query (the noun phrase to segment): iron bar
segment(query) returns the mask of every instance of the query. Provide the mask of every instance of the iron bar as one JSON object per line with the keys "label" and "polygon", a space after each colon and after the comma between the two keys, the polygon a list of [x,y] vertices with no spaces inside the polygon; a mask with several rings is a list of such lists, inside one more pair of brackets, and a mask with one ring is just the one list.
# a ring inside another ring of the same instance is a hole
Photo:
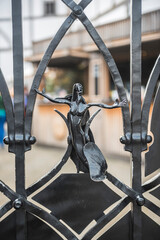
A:
{"label": "iron bar", "polygon": [[152,141],[152,137],[147,135],[148,129],[149,113],[151,105],[154,92],[158,79],[160,72],[160,56],[159,56],[156,61],[153,68],[151,73],[146,87],[144,100],[142,108],[142,135],[143,149],[141,150],[146,150],[147,148],[147,141],[146,141],[149,136]]}
{"label": "iron bar", "polygon": [[18,134],[23,135],[24,133],[24,85],[23,78],[24,80],[23,65],[23,54],[22,25],[21,1],[22,0],[12,0],[12,14],[13,34],[13,59],[14,79],[14,101],[15,121],[15,132],[18,136]]}
{"label": "iron bar", "polygon": [[[13,61],[14,83],[14,116],[15,132],[14,136],[15,146],[15,151],[16,173],[16,192],[21,195],[25,197],[26,196],[25,189],[25,168],[24,164],[25,160],[24,155],[24,84],[23,61],[23,50],[22,27],[22,11],[21,0],[12,0],[12,11],[13,45]],[[24,209],[19,209],[16,213],[16,240],[26,240],[26,213]]]}
{"label": "iron bar", "polygon": [[[127,101],[126,93],[124,87],[123,82],[118,69],[114,60],[111,54],[106,46],[100,36],[96,30],[83,11],[83,9],[79,8],[77,4],[74,1],[70,0],[62,0],[73,12],[81,22],[84,26],[91,37],[97,46],[100,52],[103,56],[106,63],[107,64],[116,88],[117,89],[120,100],[123,101],[125,98]],[[125,134],[130,133],[131,131],[130,120],[129,107],[127,103],[126,106],[122,108],[123,118],[124,130]]]}
{"label": "iron bar", "polygon": [[147,134],[148,127],[149,113],[150,108],[154,91],[157,83],[160,72],[160,54],[157,58],[151,73],[147,84],[145,92],[145,96],[142,109],[142,133],[145,132]]}
{"label": "iron bar", "polygon": [[[42,219],[47,222],[52,226],[54,227],[68,239],[74,240],[78,240],[72,232],[62,223],[52,214],[50,214],[41,208],[36,206],[36,205],[28,201],[21,195],[16,192],[15,192],[4,183],[1,180],[0,183],[0,191],[4,193],[5,196],[12,200],[14,208],[19,210],[16,212],[18,212],[25,209],[30,213]],[[16,238],[21,236],[23,237],[22,232],[23,234],[23,222],[18,223],[20,224],[16,224],[18,231],[18,235],[17,233]]]}
{"label": "iron bar", "polygon": [[[38,181],[28,188],[26,190],[27,196],[29,196],[45,184],[51,179],[55,176],[55,172],[57,173],[58,170],[56,169],[61,169],[58,167],[61,167],[61,161],[56,167],[51,170],[48,174],[43,177]],[[160,182],[160,177],[158,174],[157,177],[152,180],[148,182],[143,184],[142,187],[142,193],[144,193],[152,189],[157,186]],[[12,207],[12,202],[9,202],[0,208],[0,217],[1,217],[9,211]],[[64,159],[68,158],[72,149],[68,149],[65,154],[63,158]]]}
{"label": "iron bar", "polygon": [[50,214],[42,209],[31,203],[27,201],[25,202],[26,206],[25,205],[27,212],[31,213],[36,216],[42,219],[47,222],[57,230],[64,236],[69,240],[78,240],[78,239],[66,226],[57,219],[54,215]]}
{"label": "iron bar", "polygon": [[[150,147],[148,152],[146,152],[145,157],[145,175],[148,175],[160,168],[160,163],[159,159],[160,151],[159,145],[160,139],[160,135],[158,130],[160,125],[160,117],[159,113],[160,99],[160,84],[158,84],[158,86],[154,100],[153,108],[152,113],[151,123],[150,128],[151,131],[154,136],[154,141]],[[159,70],[160,72],[160,69],[158,69]]]}
{"label": "iron bar", "polygon": [[67,161],[71,153],[72,149],[72,145],[69,145],[66,152],[63,157],[62,160],[58,163],[56,167],[55,167],[47,174],[35,183],[32,185],[27,189],[26,190],[27,196],[29,196],[30,195],[41,187],[54,177],[61,169]]}
{"label": "iron bar", "polygon": [[[39,65],[33,81],[33,83],[29,94],[27,107],[26,112],[25,131],[26,138],[30,137],[31,132],[32,118],[34,106],[36,98],[36,94],[35,89],[38,89],[43,75],[50,60],[55,50],[62,39],[77,17],[73,14],[71,13],[61,26],[54,37],[51,41]],[[85,9],[92,0],[82,0],[79,4],[79,6],[83,9]],[[30,145],[29,147],[25,149],[28,150],[30,150]]]}
{"label": "iron bar", "polygon": [[[47,207],[52,212],[48,212],[28,201],[27,197],[43,186],[53,178],[61,169],[70,156],[76,166],[77,170],[86,173],[90,172],[90,179],[97,181],[101,181],[106,178],[119,189],[127,195],[118,202],[112,195],[112,193],[117,193],[112,190],[105,195],[108,197],[112,196],[110,200],[102,196],[102,203],[104,199],[112,204],[114,200],[118,204],[105,215],[103,211],[106,207],[93,215],[89,221],[95,219],[96,223],[82,238],[84,240],[92,239],[102,228],[112,220],[131,202],[132,204],[132,229],[129,240],[142,240],[142,217],[141,206],[143,205],[159,217],[160,211],[157,205],[151,202],[146,196],[145,200],[142,194],[158,186],[160,178],[159,175],[142,185],[141,178],[141,152],[146,149],[147,145],[152,139],[147,134],[149,111],[153,94],[159,74],[160,56],[157,60],[150,76],[146,90],[145,100],[141,112],[141,0],[131,0],[131,41],[130,58],[131,62],[130,66],[131,72],[130,78],[131,82],[131,116],[130,118],[129,105],[126,99],[126,92],[119,72],[115,62],[111,54],[96,30],[83,11],[93,0],[82,0],[78,5],[72,0],[61,0],[73,11],[63,23],[55,36],[51,41],[37,69],[30,92],[27,106],[26,117],[24,115],[24,91],[23,56],[22,25],[22,13],[21,0],[12,0],[13,55],[14,89],[14,106],[12,103],[8,88],[1,70],[0,71],[0,90],[2,94],[6,112],[8,128],[8,137],[5,138],[5,143],[9,145],[9,151],[15,153],[16,179],[16,193],[0,180],[0,191],[11,200],[0,208],[0,217],[4,216],[10,209],[15,208],[16,214],[16,240],[27,240],[27,229],[26,212],[41,220],[51,228],[56,230],[68,239],[74,240],[78,240],[74,233],[70,229],[70,227],[79,234],[84,229],[75,225],[75,221],[68,227],[58,219],[64,220],[67,217],[67,224],[73,216],[70,212],[67,216],[68,205],[72,205],[73,197],[68,194],[71,189],[67,190],[67,196],[63,195],[63,202],[59,198],[58,191],[56,189],[56,197],[59,199],[55,201],[56,206],[66,205],[58,209],[58,215],[54,207],[53,209],[47,205],[51,199],[45,199],[47,194],[41,193],[37,199],[34,195],[33,200]],[[119,95],[121,102],[117,101],[113,105],[109,105],[100,103],[86,103],[83,97],[83,87],[78,83],[74,85],[72,94],[62,98],[53,99],[38,91],[41,80],[52,55],[69,28],[77,18],[79,19],[103,56],[108,66]],[[30,146],[35,142],[35,138],[31,136],[31,131],[32,117],[36,96],[36,92],[46,97],[51,101],[55,103],[66,104],[70,106],[70,110],[66,118],[61,112],[55,110],[64,120],[69,130],[68,143],[68,147],[61,161],[47,174],[27,189],[25,189],[25,151],[30,150]],[[119,181],[119,179],[107,172],[107,166],[106,161],[101,151],[95,143],[93,135],[90,128],[90,124],[99,111],[99,109],[91,118],[88,109],[93,106],[104,108],[109,108],[122,107],[124,135],[121,139],[121,143],[125,144],[125,150],[131,152],[132,178],[132,188]],[[159,165],[158,161],[149,161],[155,151],[157,159],[159,155],[155,144],[157,140],[159,147],[159,139],[160,135],[156,134],[157,114],[160,102],[160,86],[155,99],[151,128],[154,136],[154,142],[146,156],[146,163],[151,162],[152,168],[146,167],[146,171],[152,172],[158,169]],[[82,201],[78,199],[75,206],[85,207],[85,214],[89,208],[84,199]],[[75,178],[70,182],[72,178],[68,182],[74,190]],[[62,183],[51,182],[57,187],[61,190]],[[130,226],[130,214],[126,213],[124,217],[128,216],[126,222]],[[150,193],[157,197],[158,191],[158,187]],[[78,224],[82,223],[79,218],[76,220]],[[50,188],[44,188],[44,193]],[[41,196],[46,200],[41,202]],[[122,218],[117,223],[122,223]],[[80,174],[80,178],[85,176]],[[62,210],[63,216],[60,216]],[[95,202],[100,203],[97,199]],[[79,198],[82,196],[78,194]]]}
{"label": "iron bar", "polygon": [[10,152],[14,152],[14,146],[13,142],[14,134],[14,117],[12,101],[10,95],[7,85],[2,72],[0,68],[0,91],[3,99],[6,115],[6,119],[8,126],[8,137],[5,138],[5,143],[6,141],[8,145],[12,140],[12,144],[9,145],[9,150]]}
{"label": "iron bar", "polygon": [[130,202],[131,201],[130,197],[126,197],[118,203],[108,214],[104,215],[97,220],[97,224],[92,228],[88,231],[82,239],[82,240],[86,240],[91,239],[107,224],[115,217],[117,216],[117,214],[121,212]]}
{"label": "iron bar", "polygon": [[106,172],[106,176],[108,180],[123,192],[131,198],[132,198],[132,202],[133,200],[136,201],[137,201],[138,197],[140,197],[140,193],[135,191],[135,190],[129,187],[123,183],[118,180],[118,179],[108,172]]}
{"label": "iron bar", "polygon": [[142,191],[144,192],[148,191],[157,186],[160,184],[160,174],[158,175],[152,180],[148,182],[143,184],[142,187]]}
{"label": "iron bar", "polygon": [[[137,138],[141,139],[141,0],[131,0],[131,27],[130,50],[130,71],[131,77],[130,75],[131,89],[130,93],[131,95],[131,112],[132,134],[132,138]],[[132,171],[132,188],[141,194],[141,141],[136,143],[132,144],[132,155],[131,159]],[[133,236],[133,240],[142,240],[142,222],[141,207],[137,205],[137,203],[133,201],[132,208],[132,218]]]}
{"label": "iron bar", "polygon": [[10,210],[11,210],[13,206],[12,207],[12,202],[11,201],[9,202],[3,206],[1,207],[0,208],[0,218],[4,215]]}
{"label": "iron bar", "polygon": [[156,205],[147,199],[146,198],[145,206],[158,216],[160,217],[160,208]]}

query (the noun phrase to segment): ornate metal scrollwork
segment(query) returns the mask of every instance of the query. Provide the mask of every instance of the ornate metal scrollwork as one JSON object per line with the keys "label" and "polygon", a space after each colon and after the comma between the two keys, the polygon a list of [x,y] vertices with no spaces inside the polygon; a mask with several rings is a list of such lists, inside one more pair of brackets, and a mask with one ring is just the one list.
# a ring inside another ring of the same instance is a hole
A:
{"label": "ornate metal scrollwork", "polygon": [[88,103],[88,105],[82,95],[83,93],[83,86],[79,83],[74,84],[72,94],[67,96],[63,98],[57,98],[53,99],[48,96],[44,92],[40,92],[36,89],[35,89],[37,93],[43,96],[48,99],[52,102],[60,104],[65,104],[69,105],[70,109],[67,115],[67,120],[59,111],[58,113],[62,116],[66,123],[69,131],[68,144],[71,144],[72,146],[71,158],[75,164],[77,168],[77,172],[81,171],[84,172],[90,172],[91,179],[97,181],[101,181],[105,179],[105,174],[107,167],[106,161],[102,154],[100,150],[96,145],[91,131],[89,127],[94,117],[98,114],[99,110],[90,118],[89,110],[92,106],[96,106],[100,108],[104,108],[111,109],[120,107],[124,107],[126,103],[125,99],[119,103],[117,99],[114,104],[110,106],[110,105],[99,103]]}
{"label": "ornate metal scrollwork", "polygon": [[[0,239],[9,239],[14,231],[15,240],[21,240],[32,239],[26,229],[31,223],[35,226],[43,225],[42,229],[46,231],[46,238],[58,240],[64,238],[69,240],[76,239],[90,240],[131,203],[133,208],[126,214],[98,239],[108,239],[108,232],[110,239],[114,239],[115,233],[111,230],[116,228],[118,240],[119,238],[119,230],[123,240],[133,239],[134,240],[150,239],[147,230],[151,228],[151,235],[154,229],[158,233],[157,226],[152,220],[152,216],[146,217],[142,210],[142,206],[154,213],[156,216],[160,216],[160,212],[159,207],[146,196],[144,198],[144,193],[150,192],[151,195],[157,197],[159,190],[160,176],[158,174],[142,185],[141,178],[141,152],[147,149],[147,143],[152,141],[151,136],[148,135],[148,126],[149,112],[154,90],[160,73],[160,58],[158,57],[149,79],[146,89],[146,94],[141,111],[141,71],[141,0],[131,0],[131,87],[131,115],[123,82],[115,62],[108,49],[94,27],[85,14],[84,10],[93,0],[82,0],[78,5],[72,0],[62,0],[72,11],[50,43],[39,65],[30,90],[26,112],[24,116],[24,98],[23,65],[22,22],[21,0],[12,0],[13,44],[14,76],[14,106],[13,106],[6,82],[0,69],[0,91],[2,95],[5,107],[8,127],[8,136],[3,140],[9,147],[9,151],[15,154],[16,177],[16,190],[14,191],[0,180],[0,190],[10,201],[0,208],[0,217],[5,216],[8,212],[8,216],[0,224]],[[120,102],[115,102],[112,106],[100,103],[86,103],[82,95],[83,89],[80,84],[74,84],[72,94],[65,97],[52,99],[43,92],[39,92],[38,90],[42,77],[53,54],[58,45],[68,30],[77,18],[82,23],[102,54],[110,72],[119,96]],[[66,123],[69,132],[67,149],[61,161],[47,174],[31,186],[25,189],[25,152],[31,149],[31,145],[35,143],[36,138],[31,135],[32,118],[37,92],[55,103],[61,103],[69,105],[70,109],[66,118],[62,113],[56,110]],[[96,106],[100,108],[113,108],[122,107],[124,135],[121,139],[121,143],[125,144],[125,150],[131,152],[131,164],[133,164],[132,182],[132,186],[130,187],[123,183],[117,178],[107,171],[107,164],[102,153],[95,143],[93,135],[90,129],[90,125],[95,116],[99,113],[99,109],[91,118],[88,111],[91,106]],[[157,114],[160,101],[160,94],[158,89],[155,101],[151,126],[151,130],[154,136],[154,141],[146,155],[146,175],[153,173],[159,168],[159,145],[160,134],[155,131],[160,129]],[[77,172],[83,172],[83,174],[78,174],[62,175],[41,191],[41,187],[48,183],[62,168],[69,158],[70,156],[77,168]],[[100,182],[96,183],[88,178],[88,171],[92,180],[99,181],[107,180],[127,195],[122,198],[112,189],[106,183]],[[96,223],[84,232],[83,236],[79,235],[83,229],[77,225],[84,221],[84,228],[94,219]],[[86,205],[89,209],[87,213],[91,214],[91,218],[81,217],[81,210],[86,213]],[[45,239],[38,231],[35,239]],[[34,203],[28,200],[32,193],[34,196]],[[106,213],[103,211],[110,206],[112,206],[111,210]],[[9,211],[13,208],[16,210],[12,215]],[[129,234],[124,236],[122,235],[128,229]],[[8,222],[14,227],[10,230]],[[35,228],[28,228],[32,233]],[[75,222],[75,215],[78,211],[78,215]],[[48,199],[49,194],[51,194],[52,199]],[[147,226],[144,232],[144,222]],[[102,208],[98,205],[101,200]],[[11,234],[10,236],[6,238],[6,234]],[[153,159],[153,153],[157,156]],[[49,230],[53,232],[49,236]],[[43,203],[47,210],[42,207]],[[65,193],[63,196],[61,188]],[[159,237],[159,233],[154,235]],[[35,192],[39,190],[38,194]]]}

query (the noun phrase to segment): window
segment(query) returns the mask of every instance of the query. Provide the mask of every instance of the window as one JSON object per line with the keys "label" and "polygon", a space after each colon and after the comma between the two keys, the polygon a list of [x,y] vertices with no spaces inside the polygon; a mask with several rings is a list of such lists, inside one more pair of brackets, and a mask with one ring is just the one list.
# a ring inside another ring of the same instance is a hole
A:
{"label": "window", "polygon": [[95,64],[97,65],[94,65],[94,74],[95,88],[95,95],[98,95],[99,89],[98,89],[99,75],[99,65]]}
{"label": "window", "polygon": [[46,1],[44,4],[44,15],[47,16],[54,15],[55,13],[55,2],[51,1]]}

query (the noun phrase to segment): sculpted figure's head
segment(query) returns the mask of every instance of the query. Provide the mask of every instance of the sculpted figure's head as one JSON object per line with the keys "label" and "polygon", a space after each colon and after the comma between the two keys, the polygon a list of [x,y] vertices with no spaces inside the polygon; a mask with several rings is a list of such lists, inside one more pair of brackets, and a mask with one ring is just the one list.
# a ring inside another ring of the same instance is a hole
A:
{"label": "sculpted figure's head", "polygon": [[77,83],[73,85],[72,96],[74,101],[79,97],[77,96],[82,96],[83,92],[83,86],[79,83]]}

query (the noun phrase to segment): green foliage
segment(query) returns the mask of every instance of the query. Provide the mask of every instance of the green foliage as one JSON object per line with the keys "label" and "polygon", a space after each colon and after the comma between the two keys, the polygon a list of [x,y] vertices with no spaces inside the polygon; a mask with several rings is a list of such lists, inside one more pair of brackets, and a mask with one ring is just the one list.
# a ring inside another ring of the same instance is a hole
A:
{"label": "green foliage", "polygon": [[55,69],[54,72],[55,72],[54,76],[49,74],[46,76],[45,83],[46,92],[54,93],[58,95],[58,93],[62,90],[64,90],[68,93],[66,94],[71,93],[73,84],[77,82],[82,83],[80,84],[84,85],[84,71],[76,68],[72,69]]}

